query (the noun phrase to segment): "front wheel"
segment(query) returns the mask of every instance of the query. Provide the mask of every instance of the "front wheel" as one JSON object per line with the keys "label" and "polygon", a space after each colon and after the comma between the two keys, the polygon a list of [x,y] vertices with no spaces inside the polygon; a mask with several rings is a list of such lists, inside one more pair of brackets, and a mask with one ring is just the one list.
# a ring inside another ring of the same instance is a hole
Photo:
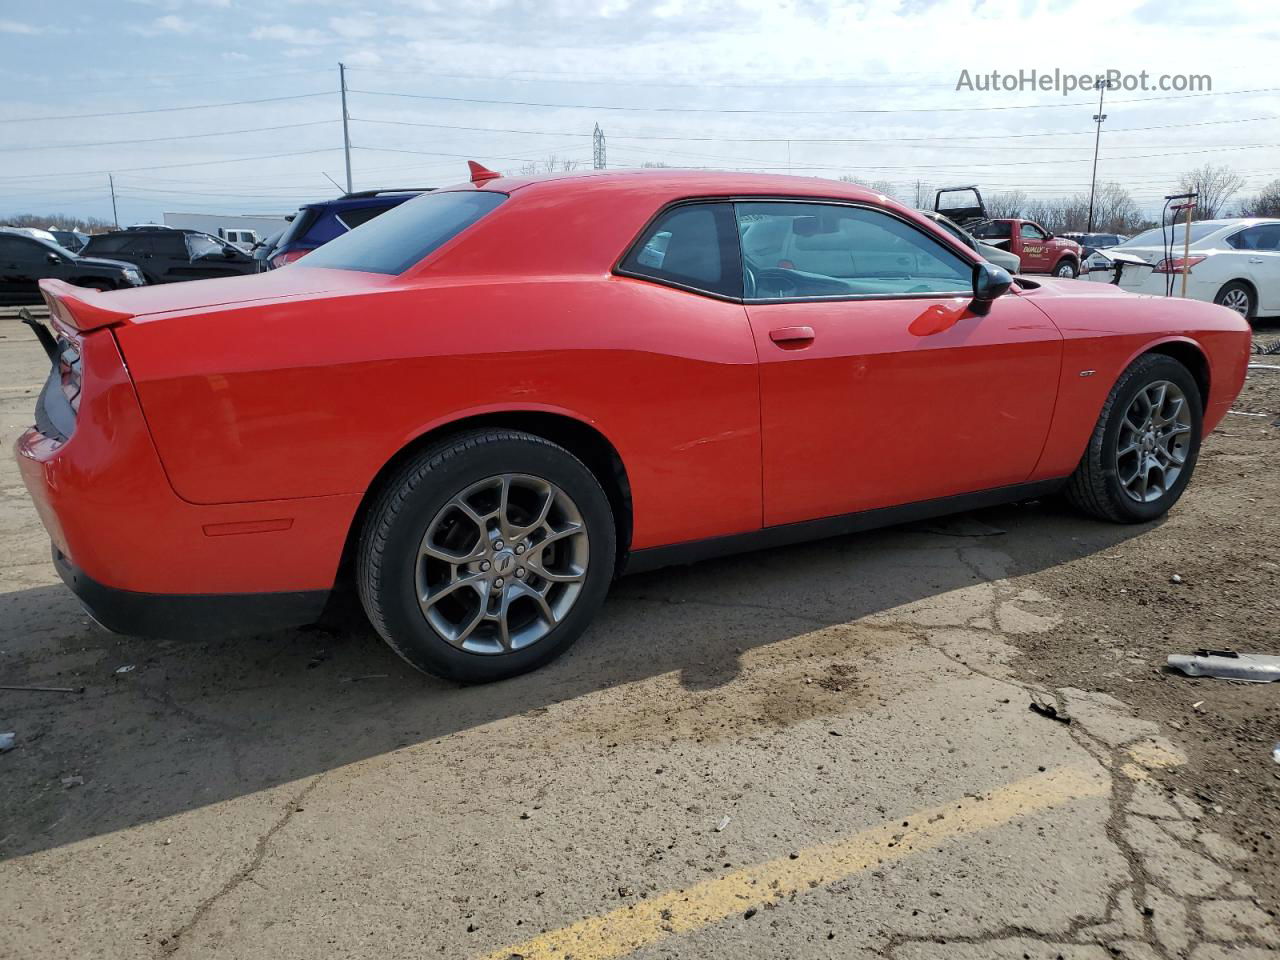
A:
{"label": "front wheel", "polygon": [[1078,269],[1074,261],[1064,258],[1054,267],[1053,276],[1061,278],[1075,278],[1078,274]]}
{"label": "front wheel", "polygon": [[608,499],[592,472],[567,450],[542,438],[513,430],[484,430],[458,435],[414,456],[388,483],[364,523],[356,575],[363,605],[376,630],[401,657],[420,670],[468,684],[509,678],[542,665],[562,653],[582,634],[602,604],[614,571],[616,546],[614,522]]}
{"label": "front wheel", "polygon": [[1068,499],[1076,508],[1099,518],[1124,523],[1146,522],[1160,517],[1177,502],[1190,479],[1197,461],[1202,435],[1202,399],[1196,381],[1181,363],[1165,355],[1147,354],[1134,361],[1120,377],[1107,398],[1083,458],[1070,479],[1066,491]]}

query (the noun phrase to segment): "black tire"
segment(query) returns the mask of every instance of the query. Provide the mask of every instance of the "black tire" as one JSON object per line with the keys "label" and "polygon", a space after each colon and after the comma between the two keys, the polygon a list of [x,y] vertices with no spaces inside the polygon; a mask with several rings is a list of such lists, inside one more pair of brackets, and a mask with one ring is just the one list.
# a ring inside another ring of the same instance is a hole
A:
{"label": "black tire", "polygon": [[[1163,515],[1177,502],[1194,472],[1203,433],[1203,401],[1197,383],[1185,366],[1163,354],[1146,354],[1135,360],[1121,375],[1108,396],[1081,461],[1069,480],[1065,492],[1068,501],[1077,509],[1094,517],[1120,523],[1138,523],[1151,521]],[[1191,431],[1182,469],[1176,479],[1159,498],[1148,502],[1139,502],[1126,493],[1116,466],[1116,452],[1123,420],[1130,406],[1143,390],[1160,381],[1168,381],[1181,389],[1187,401]]]}
{"label": "black tire", "polygon": [[[1239,303],[1242,297],[1245,311],[1241,314],[1250,322],[1256,317],[1257,299],[1256,294],[1250,285],[1242,281],[1230,281],[1218,291],[1214,299],[1215,304],[1226,306],[1236,312],[1241,312],[1235,304]],[[1234,302],[1228,304],[1229,299]]]}
{"label": "black tire", "polygon": [[1055,277],[1070,278],[1076,278],[1079,274],[1079,269],[1077,264],[1069,258],[1063,258],[1054,267],[1053,274]]}
{"label": "black tire", "polygon": [[[407,662],[423,672],[464,683],[483,683],[508,678],[540,667],[565,651],[585,630],[602,605],[613,576],[616,558],[616,530],[608,498],[593,473],[567,450],[543,438],[516,430],[488,429],[459,434],[421,451],[391,477],[375,502],[363,526],[357,560],[356,580],[364,609],[377,632]],[[474,653],[449,643],[428,621],[417,601],[415,581],[420,545],[431,521],[456,494],[487,478],[511,473],[526,474],[551,482],[567,494],[580,512],[591,548],[581,591],[563,618],[545,636],[525,647],[500,654]]]}

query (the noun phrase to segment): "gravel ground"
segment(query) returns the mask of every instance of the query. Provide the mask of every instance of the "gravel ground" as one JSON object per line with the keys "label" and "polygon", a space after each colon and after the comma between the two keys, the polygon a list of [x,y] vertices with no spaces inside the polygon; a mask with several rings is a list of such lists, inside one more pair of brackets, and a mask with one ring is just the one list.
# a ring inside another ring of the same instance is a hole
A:
{"label": "gravel ground", "polygon": [[[0,957],[479,958],[494,960],[721,957],[958,960],[1259,960],[1279,950],[1277,843],[1280,771],[1269,755],[1280,734],[1280,685],[1251,686],[1165,674],[1164,657],[1206,645],[1277,654],[1276,461],[1280,381],[1251,378],[1234,416],[1208,440],[1190,492],[1163,523],[1129,528],[1083,520],[1056,503],[1037,503],[631,577],[616,585],[598,623],[568,655],[540,672],[485,688],[459,688],[414,674],[367,630],[303,629],[203,643],[112,636],[89,622],[51,569],[45,535],[8,457],[0,463],[0,684],[84,687],[75,695],[0,691],[0,730],[18,734],[0,765]],[[26,331],[0,320],[0,430],[7,445],[28,422],[46,361]],[[1067,725],[1030,710],[1047,703],[1073,718]]]}

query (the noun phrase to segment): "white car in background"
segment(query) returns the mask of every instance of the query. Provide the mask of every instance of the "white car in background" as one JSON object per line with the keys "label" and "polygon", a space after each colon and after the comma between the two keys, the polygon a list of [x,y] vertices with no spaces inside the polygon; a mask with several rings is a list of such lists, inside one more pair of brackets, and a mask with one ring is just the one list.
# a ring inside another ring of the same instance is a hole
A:
{"label": "white car in background", "polygon": [[[1187,280],[1187,297],[1229,307],[1249,319],[1280,316],[1280,219],[1224,219],[1193,222],[1190,226],[1189,269]],[[1181,292],[1185,223],[1170,228],[1149,230],[1117,246],[1093,254],[1087,260],[1089,281],[1113,283],[1118,260],[1123,262],[1119,282],[1121,289],[1137,293],[1180,296]],[[1167,250],[1164,241],[1171,240]]]}

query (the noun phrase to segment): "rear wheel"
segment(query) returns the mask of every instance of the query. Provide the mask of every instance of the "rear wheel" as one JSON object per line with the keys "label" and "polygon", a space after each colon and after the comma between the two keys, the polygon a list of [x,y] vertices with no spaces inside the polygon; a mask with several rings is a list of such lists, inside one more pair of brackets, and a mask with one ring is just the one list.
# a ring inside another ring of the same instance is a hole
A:
{"label": "rear wheel", "polygon": [[367,518],[360,543],[357,577],[362,602],[373,625],[392,648],[414,667],[445,678],[471,683],[499,680],[536,668],[562,653],[581,635],[602,604],[615,568],[615,528],[607,497],[592,472],[567,450],[542,438],[516,431],[486,430],[456,436],[417,455],[392,478]]}
{"label": "rear wheel", "polygon": [[1249,285],[1241,281],[1231,281],[1223,286],[1215,296],[1214,302],[1233,310],[1248,320],[1253,320],[1256,304],[1254,292]]}
{"label": "rear wheel", "polygon": [[1053,271],[1053,276],[1061,278],[1075,278],[1079,272],[1075,262],[1068,258],[1064,258],[1058,262]]}
{"label": "rear wheel", "polygon": [[1103,519],[1127,523],[1150,521],[1166,513],[1178,500],[1194,472],[1202,435],[1202,398],[1194,378],[1182,364],[1166,355],[1148,354],[1137,359],[1120,377],[1107,399],[1082,460],[1069,481],[1066,493],[1070,502],[1080,510]]}

